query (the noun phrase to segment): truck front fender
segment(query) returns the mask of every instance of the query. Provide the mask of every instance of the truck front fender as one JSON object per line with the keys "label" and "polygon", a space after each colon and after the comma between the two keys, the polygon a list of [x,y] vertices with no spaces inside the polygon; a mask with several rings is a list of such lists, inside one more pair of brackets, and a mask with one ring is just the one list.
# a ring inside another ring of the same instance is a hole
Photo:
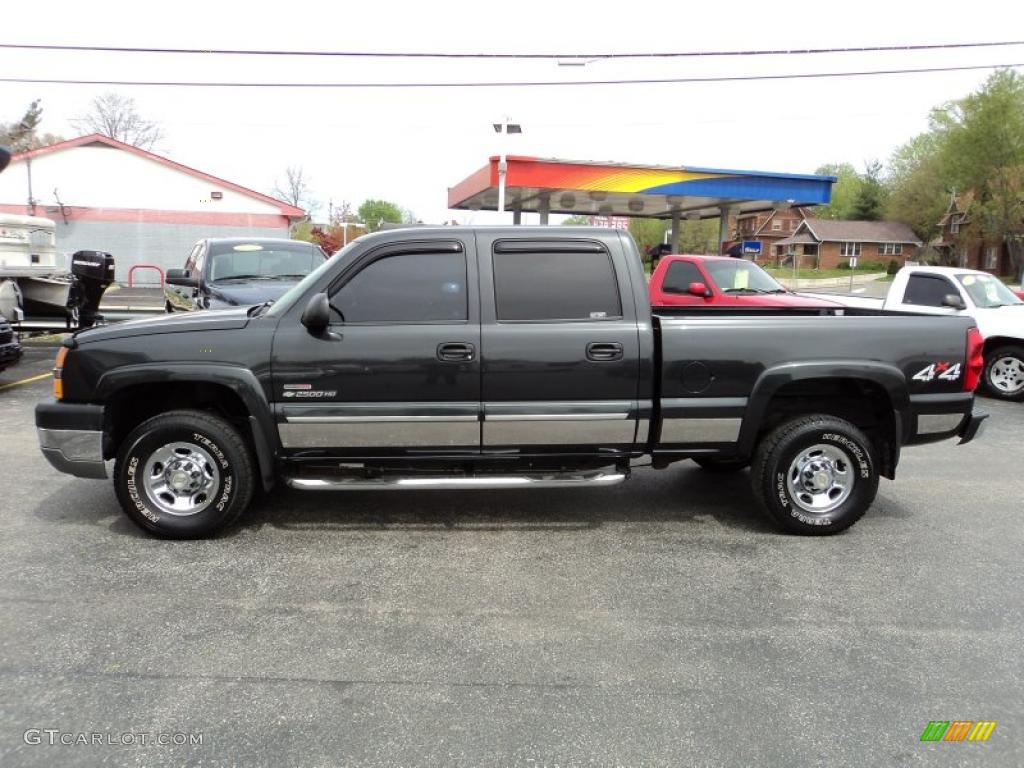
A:
{"label": "truck front fender", "polygon": [[148,384],[200,383],[223,386],[236,394],[245,406],[263,484],[267,490],[275,483],[274,458],[280,450],[280,441],[270,405],[256,376],[248,368],[234,365],[206,363],[145,363],[120,367],[104,372],[98,380],[96,387],[96,400],[109,403],[122,391],[130,387]]}

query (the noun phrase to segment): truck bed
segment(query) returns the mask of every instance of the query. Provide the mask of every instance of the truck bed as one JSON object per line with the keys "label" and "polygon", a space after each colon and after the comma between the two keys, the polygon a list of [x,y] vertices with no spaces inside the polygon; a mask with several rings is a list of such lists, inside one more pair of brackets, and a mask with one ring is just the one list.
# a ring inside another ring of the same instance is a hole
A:
{"label": "truck bed", "polygon": [[729,443],[745,453],[753,444],[762,414],[774,399],[798,398],[815,388],[821,397],[820,383],[830,381],[824,396],[838,403],[855,392],[872,391],[879,395],[887,415],[899,412],[905,441],[917,439],[916,416],[945,410],[953,403],[971,398],[971,393],[962,391],[962,379],[914,379],[915,374],[937,362],[964,365],[967,333],[972,324],[967,318],[908,315],[875,309],[854,309],[841,315],[785,309],[752,309],[656,308],[653,319],[661,360],[656,390],[655,411],[650,438],[652,450],[669,452],[713,450]]}

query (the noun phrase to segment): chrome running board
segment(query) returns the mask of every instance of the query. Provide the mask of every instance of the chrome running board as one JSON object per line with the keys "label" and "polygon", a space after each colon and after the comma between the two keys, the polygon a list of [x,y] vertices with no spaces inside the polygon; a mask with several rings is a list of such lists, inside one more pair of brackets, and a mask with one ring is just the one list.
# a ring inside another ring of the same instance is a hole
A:
{"label": "chrome running board", "polygon": [[599,470],[586,472],[566,473],[528,473],[516,475],[426,476],[405,476],[399,475],[372,477],[339,476],[335,477],[286,477],[286,483],[289,487],[302,490],[452,490],[524,488],[555,488],[617,485],[627,479],[629,472],[620,470]]}

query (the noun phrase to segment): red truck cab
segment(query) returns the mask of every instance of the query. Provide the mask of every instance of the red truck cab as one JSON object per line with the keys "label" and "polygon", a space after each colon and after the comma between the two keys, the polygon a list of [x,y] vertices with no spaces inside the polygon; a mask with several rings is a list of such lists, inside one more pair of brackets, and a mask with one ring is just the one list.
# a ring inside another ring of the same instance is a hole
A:
{"label": "red truck cab", "polygon": [[755,263],[742,259],[720,256],[668,255],[661,259],[651,277],[649,285],[649,295],[652,306],[698,306],[710,305],[725,306],[827,308],[840,306],[825,300],[792,293]]}

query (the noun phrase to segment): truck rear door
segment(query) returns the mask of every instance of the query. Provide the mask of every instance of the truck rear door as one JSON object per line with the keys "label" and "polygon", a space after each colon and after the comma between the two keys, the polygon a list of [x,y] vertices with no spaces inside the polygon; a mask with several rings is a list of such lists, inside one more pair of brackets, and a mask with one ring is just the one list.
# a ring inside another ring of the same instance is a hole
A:
{"label": "truck rear door", "polygon": [[633,449],[638,419],[637,397],[640,360],[637,319],[625,257],[619,248],[585,237],[575,239],[480,232],[477,243],[481,284],[481,316],[483,425],[482,446],[484,454],[596,454],[613,456]]}

